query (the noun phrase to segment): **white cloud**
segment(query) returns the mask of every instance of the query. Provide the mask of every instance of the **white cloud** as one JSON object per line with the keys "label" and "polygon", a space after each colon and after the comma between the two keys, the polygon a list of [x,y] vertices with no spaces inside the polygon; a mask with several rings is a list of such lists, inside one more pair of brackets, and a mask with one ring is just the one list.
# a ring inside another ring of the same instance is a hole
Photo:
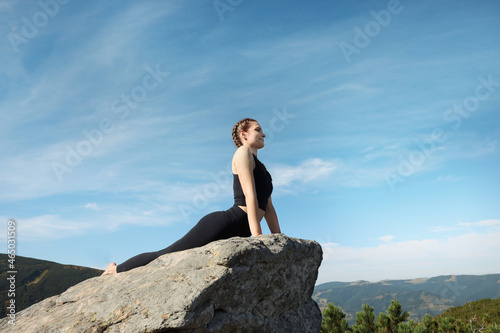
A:
{"label": "white cloud", "polygon": [[75,236],[83,234],[84,233],[96,226],[91,224],[64,218],[59,215],[51,214],[21,219],[17,219],[18,238],[20,243],[24,241],[62,239]]}
{"label": "white cloud", "polygon": [[430,232],[435,233],[446,232],[459,230],[461,228],[459,228],[455,226],[433,226],[435,227],[428,228]]}
{"label": "white cloud", "polygon": [[357,83],[344,83],[337,87],[332,90],[335,91],[351,91],[358,94],[361,93],[369,95],[374,93],[378,91],[376,88],[368,87],[368,86]]}
{"label": "white cloud", "polygon": [[500,219],[491,219],[487,220],[483,220],[475,223],[477,224],[475,225],[482,226],[500,226]]}
{"label": "white cloud", "polygon": [[[144,149],[131,153],[130,147],[147,141],[161,135],[165,121],[157,118],[141,118],[125,120],[116,124],[116,129],[108,134],[104,134],[100,143],[90,145],[88,139],[80,131],[92,131],[96,128],[81,126],[74,131],[79,134],[74,139],[61,141],[53,144],[41,144],[29,149],[13,150],[11,154],[7,155],[0,166],[0,184],[4,190],[0,193],[0,201],[20,200],[81,191],[115,191],[130,190],[132,183],[149,184],[147,176],[141,177],[141,173],[134,172],[133,177],[127,175],[130,170],[128,164],[136,164],[157,153],[155,149]],[[90,153],[83,155],[77,152],[78,146],[83,143],[87,143],[91,148]],[[121,181],[125,177],[131,178],[128,182]],[[74,163],[69,165],[68,158]],[[124,154],[123,150],[127,150],[128,154]],[[139,164],[145,167],[144,163]]]}
{"label": "white cloud", "polygon": [[456,231],[470,232],[472,230],[479,230],[484,231],[484,227],[491,227],[491,229],[500,229],[500,219],[488,219],[474,222],[459,222],[453,225],[449,226],[437,226],[429,228],[429,231],[433,233]]}
{"label": "white cloud", "polygon": [[476,224],[491,227],[485,232],[469,232],[455,237],[415,240],[382,244],[378,246],[366,247],[354,247],[323,243],[324,260],[320,268],[318,283],[333,281],[353,281],[360,280],[377,281],[385,279],[399,279],[425,277],[452,274],[479,274],[498,273],[500,269],[500,230],[494,228],[499,224],[499,220],[476,221]]}
{"label": "white cloud", "polygon": [[378,238],[380,239],[380,240],[385,242],[389,242],[393,240],[394,238],[394,236],[390,235],[386,235]]}
{"label": "white cloud", "polygon": [[[499,137],[491,136],[484,138],[480,135],[464,131],[453,131],[440,121],[429,127],[420,129],[428,134],[414,134],[403,136],[399,134],[400,129],[393,131],[399,135],[393,133],[373,134],[369,131],[365,131],[368,135],[354,131],[341,136],[335,143],[341,148],[360,151],[349,155],[344,155],[337,161],[338,165],[336,172],[339,185],[347,187],[368,187],[386,184],[388,189],[395,189],[407,182],[411,182],[417,176],[432,172],[445,173],[427,180],[432,183],[454,183],[465,180],[467,176],[449,175],[450,170],[441,171],[451,167],[453,161],[465,159],[474,159],[481,156],[490,155],[498,151],[496,143]],[[432,142],[432,132],[437,128],[444,130],[443,135],[446,139],[442,142]],[[383,129],[383,122],[387,122],[387,119],[379,119],[375,120],[371,119],[362,123],[372,124]],[[374,146],[374,142],[379,144]]]}
{"label": "white cloud", "polygon": [[272,169],[276,171],[270,172],[273,176],[273,184],[278,187],[281,186],[289,186],[296,182],[307,183],[320,178],[324,178],[329,176],[334,172],[337,167],[337,164],[333,162],[329,162],[318,158],[310,159],[303,162],[298,166],[277,166]]}
{"label": "white cloud", "polygon": [[453,183],[459,181],[463,179],[463,177],[457,177],[450,175],[446,175],[448,176],[440,176],[438,177],[434,180],[431,182],[446,182]]}
{"label": "white cloud", "polygon": [[458,225],[468,227],[500,227],[500,219],[486,219],[488,220],[483,220],[471,223],[467,222],[458,223]]}
{"label": "white cloud", "polygon": [[88,203],[83,207],[86,208],[93,210],[99,210],[98,204],[96,203]]}
{"label": "white cloud", "polygon": [[[146,205],[143,203],[138,203],[134,206],[127,206],[126,204],[97,206],[95,203],[89,203],[83,207],[88,208],[88,213],[80,212],[76,218],[70,212],[62,211],[55,214],[47,214],[23,218],[16,218],[19,242],[34,241],[60,240],[78,236],[91,234],[97,231],[102,232],[107,232],[112,231],[124,225],[133,225],[145,227],[150,226],[166,226],[179,221],[179,214],[175,209],[175,204],[171,207],[162,207],[154,204]],[[8,221],[4,217],[3,220]]]}

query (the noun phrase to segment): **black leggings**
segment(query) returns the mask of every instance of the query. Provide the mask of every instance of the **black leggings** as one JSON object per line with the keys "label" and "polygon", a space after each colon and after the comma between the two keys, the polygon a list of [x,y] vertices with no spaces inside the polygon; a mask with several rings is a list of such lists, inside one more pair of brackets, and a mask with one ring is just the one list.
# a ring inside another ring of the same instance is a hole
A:
{"label": "black leggings", "polygon": [[117,266],[117,272],[124,272],[147,264],[162,255],[193,248],[203,246],[213,241],[230,238],[235,236],[248,237],[252,235],[249,227],[247,215],[242,209],[237,206],[233,207],[225,211],[214,212],[205,216],[183,237],[168,247],[159,251],[140,254],[129,259],[123,263]]}

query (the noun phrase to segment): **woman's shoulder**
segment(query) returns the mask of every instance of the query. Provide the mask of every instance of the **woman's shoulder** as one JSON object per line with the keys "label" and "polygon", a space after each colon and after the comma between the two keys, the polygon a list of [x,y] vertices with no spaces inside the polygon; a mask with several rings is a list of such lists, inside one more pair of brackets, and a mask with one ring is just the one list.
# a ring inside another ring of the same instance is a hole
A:
{"label": "woman's shoulder", "polygon": [[252,153],[250,148],[245,146],[240,146],[242,147],[237,148],[236,153],[235,151],[234,157],[238,158],[249,159],[252,157]]}
{"label": "woman's shoulder", "polygon": [[249,164],[253,166],[255,162],[250,148],[248,147],[242,146],[238,148],[234,154],[233,159],[233,163],[240,164]]}

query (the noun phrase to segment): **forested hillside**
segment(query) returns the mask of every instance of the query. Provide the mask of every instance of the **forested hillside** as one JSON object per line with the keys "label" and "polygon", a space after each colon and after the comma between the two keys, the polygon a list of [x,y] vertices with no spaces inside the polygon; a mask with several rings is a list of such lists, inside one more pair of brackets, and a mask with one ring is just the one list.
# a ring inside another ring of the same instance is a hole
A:
{"label": "forested hillside", "polygon": [[[100,275],[102,271],[95,269],[71,265],[64,265],[53,262],[30,258],[20,256],[16,256],[15,264],[16,270],[15,278],[16,286],[15,299],[16,313],[48,297],[60,294],[70,287],[86,279]],[[0,300],[2,305],[0,308],[0,318],[6,317],[6,302],[10,302],[8,297],[9,283],[7,276],[8,258],[7,254],[0,254],[0,267],[2,267],[0,275]]]}
{"label": "forested hillside", "polygon": [[468,303],[464,305],[448,309],[438,316],[436,318],[453,317],[466,323],[470,321],[474,317],[483,319],[487,324],[491,323],[495,323],[500,324],[500,298],[495,299],[491,299],[487,298],[479,301]]}
{"label": "forested hillside", "polygon": [[385,311],[393,299],[397,299],[409,314],[411,319],[418,320],[427,313],[433,316],[439,315],[448,309],[481,299],[488,298],[494,299],[500,297],[500,274],[491,274],[478,276],[466,275],[452,275],[429,278],[402,280],[386,280],[378,282],[359,281],[355,282],[332,282],[319,285],[314,289],[313,298],[319,305],[322,310],[331,302],[341,307],[346,314],[346,319],[352,324],[358,311],[360,311],[363,304],[370,304],[374,309],[376,315]]}
{"label": "forested hillside", "polygon": [[394,298],[386,310],[375,317],[374,308],[368,304],[363,304],[362,309],[356,312],[355,323],[349,324],[346,318],[346,314],[340,306],[329,303],[323,312],[321,333],[434,333],[500,333],[500,299],[493,300],[487,299],[469,303],[460,307],[451,308],[441,315],[434,317],[428,314],[416,320],[409,319],[409,312]]}

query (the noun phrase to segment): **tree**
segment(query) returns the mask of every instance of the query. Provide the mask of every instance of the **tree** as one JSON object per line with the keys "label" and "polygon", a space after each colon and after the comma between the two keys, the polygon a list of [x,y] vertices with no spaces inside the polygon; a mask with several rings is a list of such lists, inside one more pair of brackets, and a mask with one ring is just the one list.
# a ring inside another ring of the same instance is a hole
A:
{"label": "tree", "polygon": [[484,317],[487,317],[483,320],[479,319],[476,315],[472,309],[472,303],[469,303],[469,307],[472,314],[472,318],[469,320],[470,326],[472,333],[481,333],[485,332],[486,328],[486,323],[490,316],[486,313]]}
{"label": "tree", "polygon": [[403,311],[400,303],[395,299],[394,299],[386,310],[387,314],[381,312],[377,321],[377,325],[379,328],[380,332],[385,333],[397,333],[399,324],[404,322],[408,319],[409,315],[408,311]]}
{"label": "tree", "polygon": [[332,303],[328,303],[327,308],[323,312],[324,318],[321,325],[321,333],[343,333],[349,331],[348,323],[349,322],[345,319],[346,315],[340,307],[336,306]]}
{"label": "tree", "polygon": [[416,323],[412,320],[408,321],[410,322],[403,322],[399,324],[397,333],[427,333],[424,327],[423,326]]}
{"label": "tree", "polygon": [[488,328],[488,331],[486,332],[491,333],[500,333],[500,324],[496,324],[496,323],[492,325],[491,324]]}
{"label": "tree", "polygon": [[439,324],[439,328],[438,332],[443,333],[454,333],[471,332],[470,327],[466,327],[460,320],[456,320],[456,318],[452,317],[445,317],[440,319]]}
{"label": "tree", "polygon": [[428,312],[422,319],[422,321],[421,325],[425,328],[424,332],[431,333],[437,333],[438,331],[438,322],[434,319],[432,317]]}
{"label": "tree", "polygon": [[356,313],[355,325],[353,327],[353,331],[357,333],[375,333],[377,330],[375,319],[374,308],[367,304],[363,304],[361,312]]}
{"label": "tree", "polygon": [[377,319],[377,326],[378,328],[380,333],[388,333],[393,332],[391,329],[391,325],[389,317],[386,313],[380,313]]}

